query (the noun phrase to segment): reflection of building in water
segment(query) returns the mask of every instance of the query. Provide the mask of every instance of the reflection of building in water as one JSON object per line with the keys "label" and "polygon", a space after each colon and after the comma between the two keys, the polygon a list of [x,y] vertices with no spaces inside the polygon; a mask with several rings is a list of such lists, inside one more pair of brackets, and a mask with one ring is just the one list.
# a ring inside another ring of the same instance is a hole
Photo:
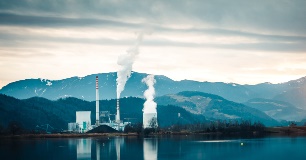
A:
{"label": "reflection of building in water", "polygon": [[91,139],[78,139],[77,142],[77,159],[91,159],[91,146],[92,142]]}
{"label": "reflection of building in water", "polygon": [[146,160],[157,160],[158,144],[158,143],[157,139],[144,139],[143,142],[144,158]]}
{"label": "reflection of building in water", "polygon": [[117,160],[120,160],[120,153],[121,145],[123,145],[124,141],[123,142],[123,138],[119,137],[115,138],[114,140],[116,151]]}
{"label": "reflection of building in water", "polygon": [[100,145],[96,139],[96,160],[100,160]]}

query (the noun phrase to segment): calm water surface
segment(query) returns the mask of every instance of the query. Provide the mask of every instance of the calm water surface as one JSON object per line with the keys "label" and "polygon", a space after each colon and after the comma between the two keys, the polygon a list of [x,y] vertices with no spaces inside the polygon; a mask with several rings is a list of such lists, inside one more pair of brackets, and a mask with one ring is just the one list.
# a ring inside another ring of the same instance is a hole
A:
{"label": "calm water surface", "polygon": [[11,159],[29,159],[33,160],[38,159],[52,159],[56,160],[63,159],[144,159],[186,159],[190,160],[195,159],[216,160],[221,159],[250,160],[262,160],[266,159],[273,160],[306,160],[306,137],[270,137],[243,139],[239,138],[227,138],[200,136],[172,136],[168,137],[148,138],[126,137],[77,138],[47,139],[17,139],[13,140],[7,139],[0,139],[0,160]]}

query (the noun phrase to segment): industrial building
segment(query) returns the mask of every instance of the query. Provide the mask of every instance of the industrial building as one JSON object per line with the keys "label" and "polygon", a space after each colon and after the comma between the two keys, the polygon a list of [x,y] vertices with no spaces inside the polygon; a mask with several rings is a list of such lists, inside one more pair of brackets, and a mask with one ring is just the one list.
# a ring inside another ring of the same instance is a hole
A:
{"label": "industrial building", "polygon": [[84,133],[91,129],[92,129],[91,122],[91,117],[90,119],[91,113],[91,111],[77,111],[76,114],[76,125],[78,126],[79,132],[80,133]]}
{"label": "industrial building", "polygon": [[[68,123],[68,131],[71,132],[75,132],[84,133],[92,129],[101,125],[106,125],[118,131],[124,131],[125,126],[131,123],[129,122],[124,122],[120,120],[120,112],[119,99],[117,99],[117,104],[116,108],[117,112],[116,115],[115,120],[111,120],[109,116],[109,112],[108,111],[104,111],[100,112],[99,109],[99,93],[98,76],[96,76],[96,118],[95,125],[91,125],[91,118],[90,120],[91,115],[91,111],[77,111],[76,114],[76,122],[74,123],[75,122]],[[101,124],[100,120],[100,117],[104,118],[104,120]],[[106,117],[106,121],[105,119]]]}
{"label": "industrial building", "polygon": [[125,126],[131,123],[129,122],[125,122],[119,121],[119,123],[116,122],[116,120],[111,120],[109,111],[101,111],[100,114],[100,121],[99,125],[106,125],[113,128],[114,129],[118,131],[124,131]]}
{"label": "industrial building", "polygon": [[68,123],[68,132],[77,132],[78,130],[77,131],[77,127],[76,123],[71,122],[73,123]]}
{"label": "industrial building", "polygon": [[74,132],[83,133],[87,132],[87,131],[92,129],[91,122],[91,117],[90,119],[91,113],[91,111],[77,111],[76,114],[76,122],[74,122],[68,123],[68,132]]}

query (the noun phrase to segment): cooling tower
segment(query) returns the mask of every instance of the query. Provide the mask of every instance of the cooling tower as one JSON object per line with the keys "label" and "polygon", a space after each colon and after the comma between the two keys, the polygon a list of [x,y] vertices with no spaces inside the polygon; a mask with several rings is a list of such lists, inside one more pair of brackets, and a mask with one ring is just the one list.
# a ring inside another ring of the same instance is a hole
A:
{"label": "cooling tower", "polygon": [[[158,123],[157,125],[157,113],[143,113],[143,128],[150,128],[157,127]],[[152,126],[151,123],[153,122],[152,119],[155,119],[155,126]]]}

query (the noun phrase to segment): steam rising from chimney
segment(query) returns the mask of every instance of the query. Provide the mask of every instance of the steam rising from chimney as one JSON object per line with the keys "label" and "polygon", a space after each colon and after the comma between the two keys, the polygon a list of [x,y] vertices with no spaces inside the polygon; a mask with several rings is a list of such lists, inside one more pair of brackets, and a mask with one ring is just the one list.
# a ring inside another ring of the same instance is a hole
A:
{"label": "steam rising from chimney", "polygon": [[156,106],[157,108],[157,104],[154,102],[155,90],[154,85],[156,82],[155,78],[154,80],[154,75],[149,75],[141,81],[143,82],[144,84],[145,82],[148,87],[148,89],[144,92],[144,96],[146,99],[145,103],[144,104],[143,113],[157,113]]}
{"label": "steam rising from chimney", "polygon": [[117,99],[119,99],[122,91],[123,91],[128,78],[130,78],[133,65],[136,58],[139,53],[139,46],[141,41],[142,41],[144,33],[143,34],[142,32],[138,34],[136,43],[132,48],[128,49],[126,54],[123,54],[118,57],[118,59],[117,63],[120,67],[120,68],[117,73],[117,80],[116,78],[117,84]]}

